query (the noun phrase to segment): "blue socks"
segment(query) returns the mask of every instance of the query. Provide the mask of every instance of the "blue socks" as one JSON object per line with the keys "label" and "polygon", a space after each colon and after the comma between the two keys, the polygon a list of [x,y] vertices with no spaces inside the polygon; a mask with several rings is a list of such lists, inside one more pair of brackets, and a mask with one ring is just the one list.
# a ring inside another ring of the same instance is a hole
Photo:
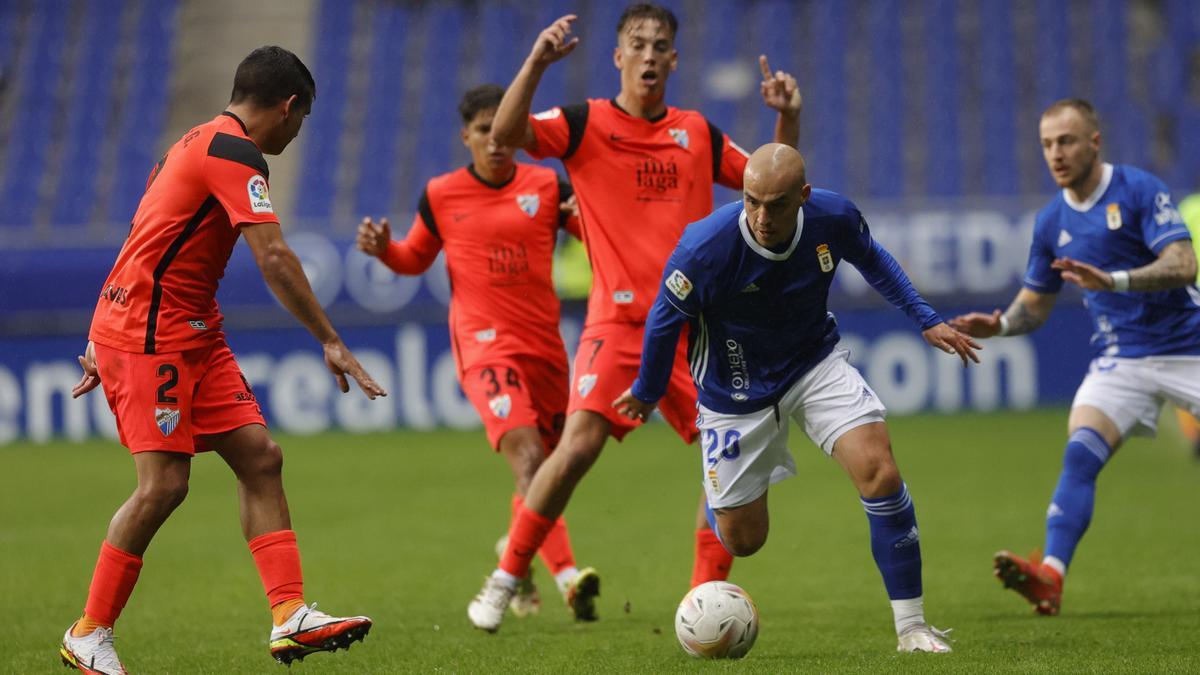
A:
{"label": "blue socks", "polygon": [[906,485],[902,484],[901,489],[895,494],[880,498],[860,498],[868,517],[872,552],[883,579],[889,598],[894,601],[922,597],[921,560],[918,529],[913,504]]}
{"label": "blue socks", "polygon": [[1078,428],[1069,438],[1064,455],[1062,472],[1047,513],[1045,549],[1045,558],[1054,558],[1061,562],[1064,571],[1069,564],[1078,543],[1089,525],[1093,513],[1096,478],[1113,451],[1100,434],[1091,428]]}

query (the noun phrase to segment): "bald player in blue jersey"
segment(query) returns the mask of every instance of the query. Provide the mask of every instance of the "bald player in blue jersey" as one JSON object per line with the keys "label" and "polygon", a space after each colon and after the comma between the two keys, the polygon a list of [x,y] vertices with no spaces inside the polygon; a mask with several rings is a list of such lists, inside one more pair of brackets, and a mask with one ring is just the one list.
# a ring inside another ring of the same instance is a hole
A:
{"label": "bald player in blue jersey", "polygon": [[854,265],[877,291],[914,320],[931,346],[977,361],[973,340],[949,327],[916,291],[893,257],[872,239],[865,220],[852,202],[837,193],[810,188],[801,154],[787,145],[769,144],[752,154],[744,173],[744,200],[726,205],[687,227],[665,268],[662,283],[646,325],[640,369],[635,383],[613,403],[623,415],[643,421],[666,392],[673,357],[684,324],[689,325],[689,362],[698,391],[703,473],[711,526],[732,555],[751,556],[766,542],[768,527],[767,494],[769,485],[795,474],[795,463],[787,448],[788,419],[793,417],[815,444],[841,464],[857,488],[870,525],[872,551],[892,603],[899,651],[950,652],[944,633],[929,626],[924,619],[919,538],[913,502],[895,464],[884,419],[885,408],[840,348],[837,324],[826,303],[837,264],[843,259]]}
{"label": "bald player in blue jersey", "polygon": [[1200,291],[1196,287],[1197,262],[1188,231],[1161,180],[1135,167],[1102,162],[1098,117],[1089,102],[1066,98],[1051,105],[1042,115],[1039,132],[1045,160],[1061,192],[1037,215],[1027,271],[1022,288],[1007,310],[963,315],[952,320],[950,325],[977,338],[1029,334],[1046,320],[1065,281],[1080,286],[1095,329],[1091,339],[1093,360],[1072,404],[1062,471],[1047,513],[1044,558],[1035,553],[1029,560],[1004,550],[994,556],[994,573],[1004,584],[1026,598],[1040,615],[1059,614],[1065,572],[1093,514],[1096,477],[1125,438],[1134,435],[1154,435],[1160,407],[1166,400],[1193,414],[1200,413]]}

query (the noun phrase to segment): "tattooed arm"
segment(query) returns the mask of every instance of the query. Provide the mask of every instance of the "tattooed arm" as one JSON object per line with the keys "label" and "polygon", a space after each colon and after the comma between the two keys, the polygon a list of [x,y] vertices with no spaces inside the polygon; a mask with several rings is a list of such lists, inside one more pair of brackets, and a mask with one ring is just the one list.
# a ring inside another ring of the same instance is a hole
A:
{"label": "tattooed arm", "polygon": [[[1064,280],[1074,283],[1087,290],[1112,291],[1132,291],[1147,292],[1167,290],[1186,286],[1196,282],[1197,260],[1190,240],[1178,240],[1166,245],[1153,263],[1131,270],[1107,272],[1088,264],[1066,258],[1055,260],[1052,267],[1061,271]],[[1120,275],[1126,275],[1124,282]]]}
{"label": "tattooed arm", "polygon": [[1055,293],[1039,293],[1022,287],[1008,309],[1002,313],[998,308],[991,313],[974,312],[956,317],[949,322],[950,326],[973,337],[984,338],[996,336],[1010,336],[1031,333],[1043,324],[1050,315],[1057,297]]}

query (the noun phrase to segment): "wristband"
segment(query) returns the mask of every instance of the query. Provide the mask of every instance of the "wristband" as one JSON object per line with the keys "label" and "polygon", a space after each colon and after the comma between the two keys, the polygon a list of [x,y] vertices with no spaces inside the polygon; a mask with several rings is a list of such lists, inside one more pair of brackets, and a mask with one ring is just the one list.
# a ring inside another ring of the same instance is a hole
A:
{"label": "wristband", "polygon": [[1009,322],[1006,315],[1002,314],[999,319],[1000,327],[999,331],[997,335],[1002,337],[1008,335],[1010,327]]}
{"label": "wristband", "polygon": [[1126,270],[1112,272],[1110,275],[1112,280],[1113,286],[1112,290],[1115,292],[1125,292],[1129,290],[1130,284],[1130,273]]}

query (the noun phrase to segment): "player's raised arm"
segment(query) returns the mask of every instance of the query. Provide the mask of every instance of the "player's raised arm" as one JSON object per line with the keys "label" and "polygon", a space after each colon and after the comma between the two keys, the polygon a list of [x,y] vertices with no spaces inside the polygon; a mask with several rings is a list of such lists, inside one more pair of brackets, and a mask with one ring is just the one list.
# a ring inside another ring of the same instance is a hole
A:
{"label": "player's raised arm", "polygon": [[783,71],[771,71],[766,55],[760,55],[759,62],[762,77],[761,92],[765,105],[778,111],[778,115],[775,128],[774,142],[797,147],[799,139],[800,115],[802,108],[802,98],[795,77]]}
{"label": "player's raised arm", "polygon": [[370,377],[338,336],[312,291],[299,260],[284,240],[278,222],[242,225],[241,231],[253,253],[265,280],[272,291],[290,313],[294,316],[316,337],[323,347],[326,364],[335,377],[342,392],[349,392],[348,375],[354,379],[369,399],[386,396],[387,392]]}
{"label": "player's raised arm", "polygon": [[431,234],[423,222],[422,217],[418,213],[406,238],[400,242],[392,240],[389,220],[383,217],[377,225],[370,217],[364,218],[357,231],[356,246],[360,251],[377,258],[397,274],[406,275],[416,275],[424,273],[432,264],[441,248],[440,241]]}
{"label": "player's raised arm", "polygon": [[1023,287],[1005,312],[996,309],[991,313],[974,312],[958,316],[948,321],[951,327],[972,337],[983,338],[1023,335],[1034,331],[1046,321],[1051,313],[1057,297],[1056,293],[1040,293]]}
{"label": "player's raised arm", "polygon": [[579,37],[571,37],[571,26],[577,15],[569,14],[558,19],[540,33],[529,55],[507,90],[496,112],[491,131],[492,138],[497,145],[523,148],[532,152],[536,147],[536,139],[529,118],[533,97],[542,75],[548,66],[572,52],[579,43]]}

